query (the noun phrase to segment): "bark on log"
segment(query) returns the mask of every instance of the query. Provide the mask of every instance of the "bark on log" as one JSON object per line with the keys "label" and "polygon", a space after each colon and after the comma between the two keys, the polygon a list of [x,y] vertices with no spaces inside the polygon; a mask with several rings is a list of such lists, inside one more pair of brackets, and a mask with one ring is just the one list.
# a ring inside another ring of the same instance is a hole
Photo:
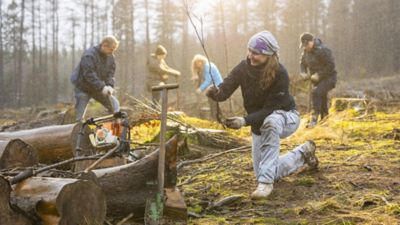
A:
{"label": "bark on log", "polygon": [[[97,177],[101,187],[106,195],[107,203],[107,216],[116,217],[125,216],[133,212],[136,217],[143,216],[147,197],[154,197],[157,190],[156,181],[157,177],[158,149],[152,153],[138,161],[126,165],[109,168],[94,170],[92,171]],[[166,143],[166,160],[165,187],[173,187],[176,183],[176,164],[178,137],[175,136]],[[152,181],[153,185],[149,185]]]}
{"label": "bark on log", "polygon": [[[75,150],[77,137],[80,130],[81,125],[79,124],[59,125],[51,126],[33,129],[29,130],[25,130],[13,132],[4,132],[0,133],[0,140],[5,141],[9,141],[13,139],[20,139],[26,143],[30,145],[37,150],[38,157],[40,163],[50,164],[64,160],[73,157]],[[88,137],[89,133],[88,128],[84,133],[81,144],[82,149],[89,152],[94,150]]]}
{"label": "bark on log", "polygon": [[27,167],[32,166],[38,163],[38,158],[36,150],[33,147],[19,139],[16,139],[8,141],[0,141],[0,169],[4,169],[16,167]]}
{"label": "bark on log", "polygon": [[40,219],[43,225],[71,225],[75,224],[84,225],[94,225],[103,224],[106,214],[106,203],[105,196],[100,187],[93,182],[88,180],[84,180],[60,178],[31,177],[15,185],[11,198],[12,203],[31,215]]}
{"label": "bark on log", "polygon": [[0,224],[2,225],[6,225],[10,224],[15,225],[30,225],[32,224],[29,219],[19,213],[14,211],[10,206],[10,199],[11,187],[8,181],[4,177],[0,176]]}

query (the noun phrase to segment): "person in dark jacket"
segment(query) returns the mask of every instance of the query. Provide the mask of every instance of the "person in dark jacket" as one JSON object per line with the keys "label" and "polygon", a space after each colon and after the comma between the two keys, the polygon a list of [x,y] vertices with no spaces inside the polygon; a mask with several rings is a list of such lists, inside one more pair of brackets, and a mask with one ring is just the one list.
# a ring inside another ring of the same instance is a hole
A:
{"label": "person in dark jacket", "polygon": [[322,119],[328,115],[328,92],[334,88],[337,81],[337,73],[335,69],[335,62],[330,49],[318,38],[316,38],[310,33],[305,32],[300,37],[300,48],[303,48],[300,65],[300,74],[303,79],[310,79],[313,86],[311,96],[312,94],[312,115],[309,127],[316,127],[318,120],[319,115]]}
{"label": "person in dark jacket", "polygon": [[257,188],[252,194],[253,199],[266,198],[271,192],[273,188],[273,183],[283,177],[292,173],[305,164],[313,168],[317,167],[318,161],[315,155],[316,148],[313,141],[309,141],[297,147],[283,156],[279,156],[280,148],[280,138],[288,137],[296,131],[300,123],[300,117],[295,107],[295,103],[293,98],[289,92],[289,81],[288,74],[284,66],[279,63],[278,53],[279,47],[275,37],[268,31],[262,31],[251,37],[248,43],[248,53],[246,59],[240,62],[230,73],[217,88],[211,86],[207,91],[207,96],[216,101],[223,101],[229,98],[235,90],[239,87],[241,88],[244,105],[247,115],[243,117],[234,117],[226,119],[225,124],[228,128],[238,129],[244,126],[251,125],[252,137],[252,154],[254,171],[258,182]]}
{"label": "person in dark jacket", "polygon": [[99,45],[90,48],[85,51],[79,63],[74,70],[71,76],[71,82],[73,82],[76,101],[75,107],[76,117],[76,121],[82,120],[85,114],[86,108],[89,101],[92,98],[96,100],[106,107],[110,113],[115,113],[120,111],[119,102],[114,95],[114,76],[116,67],[113,53],[118,48],[119,42],[114,36],[106,36]]}
{"label": "person in dark jacket", "polygon": [[168,83],[169,77],[174,76],[177,81],[181,74],[180,72],[176,70],[169,67],[165,61],[167,54],[167,50],[162,45],[158,45],[155,52],[151,55],[147,63],[148,68],[147,85],[148,92],[152,93],[152,98],[153,104],[158,104],[160,100],[160,91],[152,91],[150,87],[154,86]]}

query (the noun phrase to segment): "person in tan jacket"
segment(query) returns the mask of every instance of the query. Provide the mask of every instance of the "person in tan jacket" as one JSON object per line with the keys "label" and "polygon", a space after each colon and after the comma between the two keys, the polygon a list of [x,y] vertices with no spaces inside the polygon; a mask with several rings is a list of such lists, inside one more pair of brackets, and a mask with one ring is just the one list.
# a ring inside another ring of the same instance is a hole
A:
{"label": "person in tan jacket", "polygon": [[148,68],[147,86],[147,90],[152,94],[152,98],[153,104],[158,104],[160,100],[160,92],[158,91],[153,92],[151,89],[152,86],[154,86],[168,83],[169,77],[174,76],[177,80],[181,73],[173,68],[169,67],[165,61],[167,54],[167,50],[162,45],[158,45],[155,52],[151,55],[149,60],[147,64]]}

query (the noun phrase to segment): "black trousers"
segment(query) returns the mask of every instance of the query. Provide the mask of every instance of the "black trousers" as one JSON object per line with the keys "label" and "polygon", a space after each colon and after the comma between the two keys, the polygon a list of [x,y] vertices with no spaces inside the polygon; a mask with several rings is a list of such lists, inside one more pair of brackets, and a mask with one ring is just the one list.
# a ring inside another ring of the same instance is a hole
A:
{"label": "black trousers", "polygon": [[312,94],[312,101],[313,115],[317,116],[321,115],[321,119],[326,116],[328,115],[328,109],[329,111],[328,104],[328,92],[334,88],[335,86],[335,82],[330,80],[323,80],[318,83],[319,84],[313,85]]}

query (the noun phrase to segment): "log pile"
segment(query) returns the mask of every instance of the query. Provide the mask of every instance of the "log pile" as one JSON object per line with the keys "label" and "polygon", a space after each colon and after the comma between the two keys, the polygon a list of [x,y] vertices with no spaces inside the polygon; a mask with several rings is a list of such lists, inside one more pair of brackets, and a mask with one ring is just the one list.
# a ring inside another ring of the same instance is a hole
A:
{"label": "log pile", "polygon": [[[70,177],[42,177],[40,173],[32,173],[33,177],[28,178],[13,185],[10,184],[12,171],[18,171],[17,167],[29,168],[35,171],[38,166],[44,168],[42,164],[51,164],[76,158],[75,150],[77,137],[80,127],[79,123],[69,125],[60,125],[21,131],[0,133],[0,224],[42,224],[46,225],[61,224],[67,225],[72,224],[103,224],[106,217],[119,218],[133,214],[134,217],[143,217],[147,197],[155,196],[157,173],[158,150],[137,161],[128,164],[106,168],[96,169],[83,173],[77,173],[69,172]],[[166,149],[165,176],[166,188],[175,189],[177,172],[176,166],[177,162],[178,136],[174,136],[167,142]],[[88,135],[89,131],[85,131],[84,139],[81,146],[87,154],[93,151]],[[182,207],[178,213],[186,215],[186,208]]]}

